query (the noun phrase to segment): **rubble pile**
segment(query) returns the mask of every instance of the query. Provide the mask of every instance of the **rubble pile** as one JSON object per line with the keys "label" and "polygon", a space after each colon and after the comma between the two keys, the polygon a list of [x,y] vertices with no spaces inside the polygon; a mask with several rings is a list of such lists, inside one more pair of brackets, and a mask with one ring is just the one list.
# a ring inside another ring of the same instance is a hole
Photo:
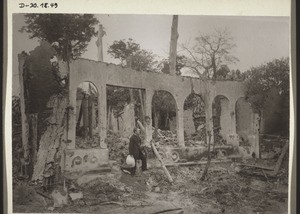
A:
{"label": "rubble pile", "polygon": [[[171,146],[178,147],[179,145],[177,139],[177,135],[176,131],[162,130],[158,129],[157,132],[157,137],[156,141],[159,142],[160,146]],[[155,131],[153,134],[153,139],[155,139]]]}
{"label": "rubble pile", "polygon": [[260,146],[261,156],[262,159],[274,159],[278,158],[283,147],[288,140],[288,139],[285,138],[280,136],[263,136],[261,140]]}
{"label": "rubble pile", "polygon": [[157,169],[154,171],[150,171],[146,174],[146,178],[145,180],[149,190],[153,192],[166,192],[169,190],[170,186],[170,184],[167,179],[165,175],[163,170],[161,169]]}
{"label": "rubble pile", "polygon": [[209,170],[206,178],[203,182],[200,179],[202,175],[204,167],[202,166],[197,166],[173,168],[168,168],[175,182],[172,185],[164,184],[160,188],[164,189],[165,186],[168,191],[175,191],[192,199],[195,204],[202,205],[206,202],[213,205],[215,209],[219,210],[218,214],[224,209],[228,209],[232,207],[241,207],[248,205],[254,207],[258,210],[263,211],[267,205],[262,203],[256,203],[259,201],[263,200],[267,201],[277,199],[283,200],[287,199],[287,192],[275,191],[277,185],[281,185],[277,181],[273,182],[260,180],[255,177],[249,179],[242,176],[238,173],[239,171],[235,163],[228,165],[220,166],[216,165],[212,165]]}
{"label": "rubble pile", "polygon": [[88,138],[84,138],[77,136],[76,137],[76,148],[81,149],[87,149],[96,148],[100,146],[100,138],[98,134],[96,134],[92,137],[94,138],[86,137]]}
{"label": "rubble pile", "polygon": [[206,145],[206,140],[207,142],[206,135],[206,131],[203,127],[203,129],[201,129],[197,131],[191,135],[189,136],[185,136],[185,146],[188,147],[193,147],[202,145]]}
{"label": "rubble pile", "polygon": [[125,160],[128,154],[129,139],[127,138],[122,137],[118,134],[110,131],[107,134],[106,141],[105,139],[109,152],[109,159],[118,161],[119,163],[123,163]]}
{"label": "rubble pile", "polygon": [[90,206],[110,201],[124,201],[123,196],[128,196],[132,191],[131,189],[119,181],[115,179],[109,178],[111,179],[97,178],[95,179],[82,185],[81,187],[83,191],[83,198],[79,200],[81,204],[85,204]]}

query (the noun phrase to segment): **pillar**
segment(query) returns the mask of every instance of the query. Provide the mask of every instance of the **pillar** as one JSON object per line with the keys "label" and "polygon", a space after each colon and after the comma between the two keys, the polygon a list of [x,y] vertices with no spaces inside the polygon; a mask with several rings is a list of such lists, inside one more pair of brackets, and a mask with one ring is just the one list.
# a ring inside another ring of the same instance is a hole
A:
{"label": "pillar", "polygon": [[[145,116],[149,116],[150,118],[151,119],[152,117],[152,99],[154,94],[154,90],[150,88],[147,88],[145,91],[145,95],[144,108]],[[145,127],[146,129],[146,134],[145,138],[150,142],[152,139],[152,120],[151,120],[151,124],[149,128]],[[148,130],[150,131],[147,131]]]}
{"label": "pillar", "polygon": [[105,143],[105,141],[107,133],[107,99],[106,84],[102,84],[102,85],[98,87],[100,89],[99,93],[98,102],[98,114],[99,122],[98,120],[99,128],[98,126],[100,137],[100,148],[107,148],[107,146]]}
{"label": "pillar", "polygon": [[176,100],[177,106],[177,137],[178,143],[180,147],[184,147],[185,146],[184,137],[184,108],[183,110],[184,102],[184,98],[183,100],[179,99]]}
{"label": "pillar", "polygon": [[144,112],[145,110],[145,115],[150,117],[151,119],[152,113],[152,99],[154,94],[154,90],[150,88],[147,88],[145,91],[145,107]]}

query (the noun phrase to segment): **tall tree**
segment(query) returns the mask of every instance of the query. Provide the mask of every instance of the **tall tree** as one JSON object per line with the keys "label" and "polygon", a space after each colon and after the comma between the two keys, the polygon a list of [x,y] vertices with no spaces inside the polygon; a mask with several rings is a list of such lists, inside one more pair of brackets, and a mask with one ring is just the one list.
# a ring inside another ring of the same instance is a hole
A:
{"label": "tall tree", "polygon": [[246,82],[246,95],[247,99],[251,104],[254,109],[258,111],[262,109],[268,95],[269,90],[273,87],[279,88],[279,95],[283,97],[288,97],[289,93],[289,58],[282,58],[280,59],[275,59],[265,64],[256,67],[252,67],[251,69],[246,72],[247,77]]}
{"label": "tall tree", "polygon": [[177,59],[176,61],[177,53],[177,41],[179,36],[178,31],[178,15],[173,15],[171,30],[170,48],[169,55],[169,73],[172,74],[176,74],[176,65]]}
{"label": "tall tree", "polygon": [[21,28],[21,32],[26,32],[30,34],[30,38],[37,38],[48,41],[55,49],[59,55],[65,61],[81,56],[86,49],[88,44],[93,36],[97,35],[94,26],[100,22],[91,14],[25,14],[25,20],[26,26]]}
{"label": "tall tree", "polygon": [[[181,73],[181,69],[185,67],[185,64],[187,60],[187,57],[184,55],[179,55],[179,53],[176,57],[176,73],[180,75]],[[169,63],[169,59],[164,59],[160,62],[159,67],[160,65],[161,69],[158,69],[162,72],[168,74],[170,73]]]}
{"label": "tall tree", "polygon": [[122,66],[126,66],[130,67],[135,70],[140,71],[149,71],[154,72],[158,70],[156,68],[158,63],[155,59],[155,55],[151,52],[143,49],[141,49],[140,45],[133,40],[134,39],[128,38],[130,39],[124,40],[114,41],[112,45],[110,45],[107,52],[113,57],[116,59],[120,60],[120,63]]}
{"label": "tall tree", "polygon": [[[66,77],[62,77],[59,73],[58,66],[50,63],[54,56],[64,61],[69,65],[70,61],[80,56],[86,50],[88,43],[92,37],[97,35],[94,26],[99,22],[93,15],[83,14],[25,14],[25,26],[20,29],[20,31],[29,33],[29,38],[37,38],[42,41],[41,46],[35,49],[25,60],[26,61],[24,69],[26,78],[25,83],[27,87],[27,104],[33,107],[26,106],[28,111],[36,110],[41,114],[47,107],[47,103],[51,104],[58,103],[53,111],[48,118],[38,118],[41,129],[39,136],[40,141],[36,164],[35,163],[32,179],[34,180],[43,178],[50,171],[57,166],[58,159],[54,158],[63,150],[63,145],[57,142],[63,134],[66,122],[68,122],[69,107],[69,101],[63,89],[68,89],[69,83],[69,71]],[[48,121],[52,121],[54,125],[49,126]],[[52,45],[46,45],[44,40]],[[45,90],[48,93],[41,93]]]}
{"label": "tall tree", "polygon": [[[230,51],[236,46],[233,42],[233,38],[232,38],[227,30],[216,30],[213,34],[201,35],[195,38],[196,43],[193,47],[189,47],[186,45],[182,45],[183,49],[187,54],[187,59],[185,63],[185,66],[190,68],[197,73],[201,81],[201,84],[204,90],[201,96],[206,114],[206,134],[208,145],[208,151],[210,151],[210,146],[212,139],[213,129],[212,125],[213,121],[212,114],[209,103],[210,102],[211,92],[209,89],[209,80],[211,79],[215,80],[217,77],[217,71],[220,69],[221,65],[224,65],[238,61],[238,59],[232,55],[231,55]],[[201,181],[206,178],[208,169],[210,165],[211,157],[209,152],[207,163],[204,172],[201,177]],[[213,149],[215,144],[215,140],[213,143]]]}
{"label": "tall tree", "polygon": [[272,88],[276,88],[281,101],[281,110],[282,111],[278,112],[281,118],[281,123],[276,125],[282,127],[280,131],[288,133],[289,121],[289,58],[283,58],[279,59],[275,59],[262,65],[252,68],[246,72],[246,98],[250,103],[254,111],[258,113],[262,117],[264,116],[265,104],[270,92]]}
{"label": "tall tree", "polygon": [[192,47],[187,47],[187,45],[182,45],[183,49],[187,52],[187,56],[189,56],[187,63],[189,67],[198,73],[204,73],[208,78],[216,79],[217,75],[217,71],[220,69],[221,65],[225,65],[227,64],[234,63],[239,60],[231,54],[232,49],[236,46],[233,41],[233,39],[228,31],[229,30],[215,30],[215,32],[211,34],[204,34],[197,37],[195,39],[196,44]]}

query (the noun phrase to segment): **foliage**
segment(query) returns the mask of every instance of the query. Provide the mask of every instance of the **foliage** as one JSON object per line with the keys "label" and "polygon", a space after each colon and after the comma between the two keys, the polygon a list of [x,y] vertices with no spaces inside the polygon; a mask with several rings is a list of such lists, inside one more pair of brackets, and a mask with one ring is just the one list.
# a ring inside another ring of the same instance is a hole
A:
{"label": "foliage", "polygon": [[282,98],[283,97],[289,98],[289,58],[282,58],[280,59],[275,59],[265,64],[261,65],[257,67],[253,67],[246,72],[247,79],[246,80],[246,96],[247,100],[251,103],[252,108],[257,111],[263,110],[268,93],[272,87],[278,88],[279,94]]}
{"label": "foliage", "polygon": [[217,71],[221,68],[221,64],[222,65],[233,63],[239,60],[231,54],[232,49],[236,46],[233,42],[233,38],[229,35],[231,34],[226,30],[222,31],[217,29],[214,33],[205,35],[201,35],[195,38],[196,44],[192,47],[188,47],[185,45],[182,46],[189,56],[185,66],[188,67],[195,71],[200,75],[209,78],[216,79],[217,75]]}
{"label": "foliage", "polygon": [[41,112],[46,109],[47,103],[51,96],[55,94],[63,93],[65,88],[64,81],[61,80],[57,73],[57,67],[51,64],[51,60],[55,54],[55,50],[46,42],[42,42],[35,50],[31,52],[29,56],[26,58],[24,70],[24,81],[25,95],[26,113],[36,113]]}
{"label": "foliage", "polygon": [[55,49],[59,55],[65,61],[81,56],[86,49],[88,44],[92,37],[98,35],[93,26],[94,26],[99,22],[93,15],[89,14],[25,14],[25,22],[27,25],[21,28],[20,32],[26,32],[30,34],[30,38],[37,38],[48,41]]}
{"label": "foliage", "polygon": [[140,48],[140,45],[136,43],[133,39],[129,38],[130,39],[124,40],[114,41],[112,45],[108,47],[108,54],[109,54],[116,59],[119,59],[122,66],[126,66],[130,67],[135,70],[140,71],[149,71],[156,72],[157,62],[155,59],[155,55],[151,52]]}
{"label": "foliage", "polygon": [[216,74],[216,78],[220,78],[225,79],[226,77],[230,72],[230,70],[227,65],[221,65],[219,69],[218,69]]}
{"label": "foliage", "polygon": [[107,105],[112,107],[118,112],[122,111],[125,105],[125,104],[130,102],[130,95],[129,90],[128,88],[109,86],[107,86]]}
{"label": "foliage", "polygon": [[133,39],[129,38],[127,41],[125,40],[114,41],[112,45],[110,46],[109,47],[107,52],[116,59],[118,59],[120,60],[122,65],[125,66],[126,61],[128,58],[128,57],[133,55],[138,51],[140,50],[140,45],[136,43],[135,43]]}
{"label": "foliage", "polygon": [[[181,74],[181,70],[184,66],[185,68],[185,63],[187,59],[186,56],[182,55],[177,55],[176,60],[176,72],[180,74]],[[170,73],[169,64],[169,59],[163,59],[160,64],[159,66],[163,67],[159,70],[161,70],[161,72],[168,74]]]}

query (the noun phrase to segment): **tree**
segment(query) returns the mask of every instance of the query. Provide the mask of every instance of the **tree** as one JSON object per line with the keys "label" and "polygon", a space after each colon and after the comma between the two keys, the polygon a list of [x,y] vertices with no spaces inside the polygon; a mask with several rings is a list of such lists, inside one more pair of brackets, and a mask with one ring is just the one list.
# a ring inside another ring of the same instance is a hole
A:
{"label": "tree", "polygon": [[281,101],[281,109],[279,113],[281,119],[279,124],[272,124],[279,127],[277,129],[281,131],[281,134],[285,134],[288,133],[289,121],[289,58],[282,58],[280,59],[275,59],[260,66],[254,67],[247,71],[245,75],[247,76],[246,81],[246,98],[255,112],[257,112],[262,118],[264,115],[265,105],[267,99],[272,89],[276,88]]}
{"label": "tree", "polygon": [[187,61],[186,66],[190,68],[198,73],[202,73],[209,78],[216,79],[217,75],[217,71],[219,70],[221,65],[225,65],[227,64],[234,63],[239,60],[229,53],[236,46],[233,42],[233,38],[229,35],[231,34],[226,30],[216,30],[213,34],[201,35],[195,38],[196,44],[190,48],[185,45],[182,45],[183,48],[187,53],[189,57]]}
{"label": "tree", "polygon": [[217,70],[216,77],[218,79],[226,79],[226,77],[230,71],[230,70],[227,65],[221,65],[219,69]]}
{"label": "tree", "polygon": [[258,112],[263,109],[269,90],[273,87],[279,88],[279,95],[283,97],[288,97],[289,93],[289,58],[282,58],[280,59],[275,59],[265,64],[261,65],[257,67],[253,67],[245,73],[247,74],[246,82],[246,96],[247,100],[251,103],[252,108]]}
{"label": "tree", "polygon": [[[55,158],[64,147],[56,141],[63,135],[69,113],[72,109],[70,106],[67,94],[65,92],[69,85],[69,72],[65,78],[59,72],[57,63],[51,63],[56,55],[58,59],[67,62],[68,68],[71,60],[77,58],[85,51],[88,44],[92,37],[96,35],[94,27],[98,22],[94,15],[68,14],[25,14],[25,21],[26,25],[19,30],[30,34],[29,38],[37,38],[41,40],[41,45],[33,51],[26,57],[23,70],[24,74],[24,84],[27,90],[25,91],[27,113],[39,113],[38,124],[39,129],[38,138],[39,149],[37,155],[37,161],[32,163],[34,167],[32,178],[34,180],[43,178],[43,176],[57,166],[57,162],[59,162],[59,158]],[[48,104],[53,105],[55,108],[44,116]],[[50,120],[53,124],[49,125]]]}
{"label": "tree", "polygon": [[[201,96],[203,100],[204,107],[206,114],[205,127],[206,125],[206,134],[208,145],[208,151],[210,151],[210,146],[212,138],[213,131],[212,122],[213,120],[211,112],[209,108],[210,96],[211,92],[209,89],[209,79],[216,80],[218,69],[225,70],[227,74],[227,68],[224,67],[227,64],[236,62],[238,59],[230,54],[230,52],[235,46],[232,38],[227,30],[222,31],[217,29],[213,34],[207,35],[201,35],[195,39],[196,43],[192,48],[185,46],[187,45],[182,45],[183,49],[187,54],[187,59],[185,63],[185,66],[190,68],[197,73],[201,81],[200,85],[205,89]],[[210,152],[208,152],[208,158],[206,166],[204,171],[201,177],[201,181],[206,178],[211,159]],[[215,140],[213,143],[213,149],[215,146]],[[224,68],[220,68],[222,64]]]}
{"label": "tree", "polygon": [[156,72],[157,62],[155,59],[155,55],[151,52],[140,48],[140,45],[136,43],[133,39],[129,38],[130,39],[124,40],[114,41],[112,45],[108,47],[108,54],[109,54],[116,59],[119,59],[122,66],[126,66],[130,67],[135,70],[140,71],[147,71]]}
{"label": "tree", "polygon": [[21,28],[20,32],[26,32],[30,34],[30,39],[37,38],[48,41],[55,49],[59,55],[65,61],[81,56],[86,49],[88,44],[93,36],[97,36],[94,26],[100,22],[93,15],[89,14],[25,14],[25,22],[27,25]]}
{"label": "tree", "polygon": [[[140,45],[136,43],[133,39],[129,38],[130,39],[124,40],[114,41],[112,45],[110,45],[107,52],[116,59],[120,60],[120,65],[129,67],[137,71],[157,72],[157,62],[155,59],[155,55],[151,52],[140,48]],[[124,106],[128,103],[135,103],[135,109],[140,109],[142,123],[144,116],[144,112],[142,91],[140,90],[128,89],[118,88],[116,89],[110,89],[107,91],[108,97],[108,109],[112,110],[112,105],[118,113],[123,110]]]}
{"label": "tree", "polygon": [[[177,55],[176,60],[176,72],[179,74],[181,74],[181,69],[185,67],[185,63],[187,60],[186,56],[182,55]],[[160,63],[159,67],[160,66],[163,67],[159,70],[162,72],[168,74],[170,73],[169,63],[169,59],[163,59]]]}

